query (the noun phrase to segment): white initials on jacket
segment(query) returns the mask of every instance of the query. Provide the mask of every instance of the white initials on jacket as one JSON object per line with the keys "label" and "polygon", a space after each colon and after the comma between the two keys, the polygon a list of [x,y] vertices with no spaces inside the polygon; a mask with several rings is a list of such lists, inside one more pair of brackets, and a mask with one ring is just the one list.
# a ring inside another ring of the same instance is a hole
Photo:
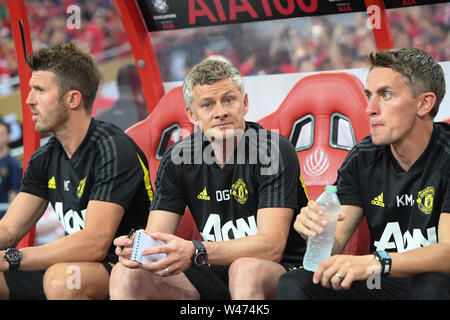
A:
{"label": "white initials on jacket", "polygon": [[70,210],[65,213],[63,211],[63,202],[56,202],[54,210],[66,233],[71,234],[81,230],[84,228],[84,222],[86,211],[85,209],[81,211],[81,215],[76,211]]}
{"label": "white initials on jacket", "polygon": [[[399,224],[398,222],[391,222],[387,224],[379,241],[373,241],[377,251],[383,251],[387,249],[392,249],[396,248],[398,252],[402,252],[426,246],[437,243],[436,227],[431,227],[427,229],[427,238],[424,237],[420,229],[413,229],[413,234],[410,233],[409,230],[402,235]],[[390,241],[392,237],[394,241]]]}
{"label": "white initials on jacket", "polygon": [[[201,233],[202,236],[205,241],[224,241],[232,239],[242,238],[246,236],[254,235],[258,233],[255,217],[254,215],[247,218],[248,224],[244,218],[236,219],[236,225],[234,225],[232,220],[229,221],[222,225],[220,216],[217,214],[210,214],[206,223]],[[230,236],[230,230],[232,233]]]}
{"label": "white initials on jacket", "polygon": [[397,203],[397,207],[406,206],[413,206],[415,202],[415,201],[412,194],[408,195],[409,194],[405,194],[400,196],[397,195],[396,197]]}

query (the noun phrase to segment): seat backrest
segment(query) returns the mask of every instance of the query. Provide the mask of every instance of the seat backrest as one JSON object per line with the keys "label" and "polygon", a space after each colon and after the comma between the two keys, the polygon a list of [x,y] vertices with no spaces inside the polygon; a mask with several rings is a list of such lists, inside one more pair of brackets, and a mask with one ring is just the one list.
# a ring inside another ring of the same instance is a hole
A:
{"label": "seat backrest", "polygon": [[184,110],[185,104],[182,88],[179,86],[172,89],[163,96],[150,115],[146,118],[127,129],[126,132],[136,142],[146,155],[149,163],[151,178],[153,181],[155,179],[157,170],[162,156],[167,148],[174,143],[193,133],[193,125],[187,117]]}
{"label": "seat backrest", "polygon": [[325,185],[333,183],[337,175],[337,171],[352,145],[369,134],[369,120],[365,113],[367,101],[361,81],[351,74],[341,72],[339,73],[321,73],[305,77],[298,81],[288,94],[278,109],[274,112],[258,121],[264,127],[268,129],[276,129],[293,143],[299,153],[303,180],[307,188],[309,197],[314,200],[323,190]]}
{"label": "seat backrest", "polygon": [[439,121],[444,122],[450,123],[450,117],[446,118]]}
{"label": "seat backrest", "polygon": [[[146,155],[149,166],[150,175],[153,187],[156,176],[158,167],[164,153],[169,146],[191,134],[194,130],[193,124],[190,122],[185,113],[185,103],[181,85],[172,89],[163,96],[157,105],[149,116],[143,120],[130,127],[126,132],[138,145]],[[191,213],[187,207],[186,211],[181,220],[176,233],[177,235],[186,239],[199,239],[199,234],[194,222]]]}
{"label": "seat backrest", "polygon": [[[338,169],[353,145],[369,134],[369,120],[365,112],[367,101],[361,81],[355,76],[342,72],[335,72],[331,73],[322,73],[306,76],[298,81],[285,98],[277,110],[257,122],[267,129],[276,130],[291,141],[297,150],[302,173],[302,178],[307,190],[309,198],[315,200],[323,192],[325,185],[335,183]],[[369,237],[366,222],[363,222],[347,246],[344,252],[355,254],[366,253],[369,249]]]}

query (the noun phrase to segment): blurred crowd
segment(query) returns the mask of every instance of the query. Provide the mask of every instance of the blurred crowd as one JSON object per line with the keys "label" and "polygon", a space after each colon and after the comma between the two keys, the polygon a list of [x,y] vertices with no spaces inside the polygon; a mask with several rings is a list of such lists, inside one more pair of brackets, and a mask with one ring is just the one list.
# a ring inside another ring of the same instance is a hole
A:
{"label": "blurred crowd", "polygon": [[[169,32],[155,32],[151,34],[164,81],[181,80],[192,65],[196,64],[200,59],[213,54],[219,54],[228,58],[234,65],[238,66],[243,75],[271,74],[343,69],[365,67],[365,56],[376,48],[372,31],[367,25],[367,14],[363,12],[335,15],[298,18],[204,28],[193,30],[180,30]],[[395,47],[417,47],[429,52],[439,61],[450,61],[450,3],[387,10],[391,27]]]}
{"label": "blurred crowd", "polygon": [[[204,57],[218,54],[226,57],[246,75],[285,73],[342,69],[364,67],[364,56],[376,49],[371,29],[367,25],[367,14],[363,12],[346,14],[268,21],[257,23],[234,24],[210,27],[159,32],[152,32],[150,36],[157,56],[163,81],[177,81],[182,80],[191,67]],[[34,50],[44,47],[71,40],[91,51],[99,63],[126,54],[130,54],[127,38],[119,18],[111,0],[26,0],[26,4],[30,23]],[[387,10],[396,47],[413,46],[423,49],[433,55],[439,61],[450,61],[450,3]],[[17,66],[6,4],[6,0],[0,0],[0,80],[17,75]],[[67,29],[68,7],[74,3],[80,8],[81,18],[81,29]]]}
{"label": "blurred crowd", "polygon": [[[33,51],[45,47],[50,47],[59,43],[73,40],[80,46],[91,52],[99,63],[124,55],[131,53],[127,38],[112,0],[25,0],[28,15]],[[6,0],[0,0],[0,80],[17,76],[17,64],[15,56],[13,39]],[[68,21],[72,22],[77,21],[70,18],[74,11],[66,10],[72,5],[77,5],[79,9],[79,29],[71,24],[68,28]]]}

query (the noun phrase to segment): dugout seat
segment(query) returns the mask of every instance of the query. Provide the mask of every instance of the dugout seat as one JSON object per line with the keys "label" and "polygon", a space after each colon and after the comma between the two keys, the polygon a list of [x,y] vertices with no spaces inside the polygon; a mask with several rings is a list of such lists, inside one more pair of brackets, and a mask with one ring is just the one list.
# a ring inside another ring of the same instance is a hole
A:
{"label": "dugout seat", "polygon": [[[356,77],[350,74],[342,72],[320,73],[304,77],[298,81],[288,94],[277,110],[258,121],[264,128],[277,131],[292,142],[297,151],[301,168],[302,179],[306,187],[309,199],[316,199],[323,192],[325,185],[334,183],[337,176],[337,170],[340,166],[353,145],[369,134],[369,120],[365,112],[367,101],[361,81]],[[345,248],[343,253],[352,254],[365,254],[369,252],[370,240],[366,219],[364,218]]]}
{"label": "dugout seat", "polygon": [[[184,110],[185,103],[181,85],[172,89],[164,95],[150,115],[146,118],[127,129],[126,132],[139,146],[146,155],[149,165],[150,176],[153,188],[159,164],[167,148],[174,143],[193,133],[194,129],[193,125],[187,117]],[[188,240],[193,239],[200,239],[200,233],[199,233],[189,209],[186,206],[186,210],[181,220],[177,230],[176,235]]]}

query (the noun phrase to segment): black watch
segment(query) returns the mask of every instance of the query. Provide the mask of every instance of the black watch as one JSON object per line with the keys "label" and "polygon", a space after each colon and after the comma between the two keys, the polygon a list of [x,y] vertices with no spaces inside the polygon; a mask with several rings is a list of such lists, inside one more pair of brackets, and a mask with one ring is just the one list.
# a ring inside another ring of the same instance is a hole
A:
{"label": "black watch", "polygon": [[4,257],[5,259],[9,264],[9,270],[10,272],[14,272],[18,270],[22,257],[22,253],[19,249],[15,248],[8,248],[5,253]]}
{"label": "black watch", "polygon": [[382,270],[381,274],[383,275],[387,275],[390,273],[392,262],[391,258],[388,252],[384,251],[374,251],[373,253],[378,261],[379,261],[382,267]]}
{"label": "black watch", "polygon": [[206,265],[208,257],[207,252],[204,246],[201,241],[195,240],[191,241],[193,242],[195,249],[192,259],[193,264],[197,266],[202,266]]}

